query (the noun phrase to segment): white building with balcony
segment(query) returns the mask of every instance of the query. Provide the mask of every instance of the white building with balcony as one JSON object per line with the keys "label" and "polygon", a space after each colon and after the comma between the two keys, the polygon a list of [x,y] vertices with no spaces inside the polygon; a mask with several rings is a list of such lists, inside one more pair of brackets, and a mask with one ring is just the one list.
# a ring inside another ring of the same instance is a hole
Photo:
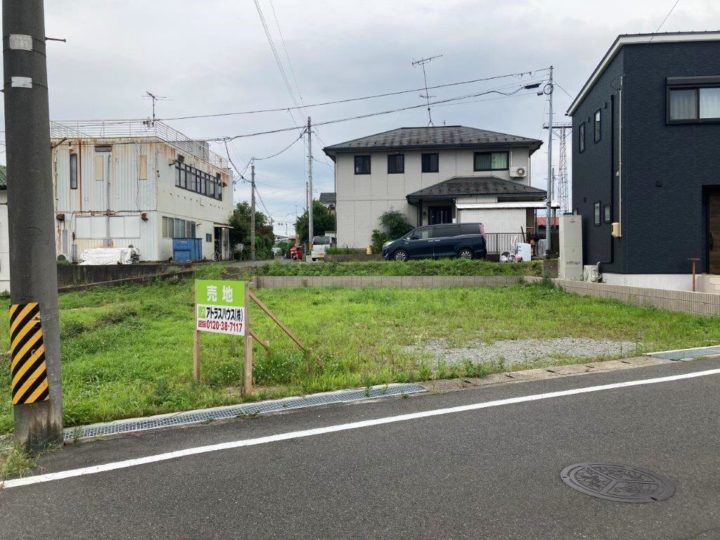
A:
{"label": "white building with balcony", "polygon": [[379,218],[387,210],[404,212],[411,224],[418,225],[458,222],[483,222],[487,231],[493,233],[520,233],[535,225],[535,209],[544,208],[546,191],[530,186],[531,155],[543,144],[539,140],[461,126],[401,128],[325,147],[324,151],[335,163],[337,231],[338,245],[359,248],[369,245],[373,229],[379,228]]}
{"label": "white building with balcony", "polygon": [[232,176],[227,161],[210,150],[208,142],[191,139],[162,122],[99,122],[51,123],[53,180],[55,189],[56,233],[57,252],[76,262],[84,249],[99,247],[126,247],[131,245],[139,249],[141,261],[179,260],[176,241],[190,239],[186,244],[194,246],[193,259],[230,258],[229,221],[233,208]]}

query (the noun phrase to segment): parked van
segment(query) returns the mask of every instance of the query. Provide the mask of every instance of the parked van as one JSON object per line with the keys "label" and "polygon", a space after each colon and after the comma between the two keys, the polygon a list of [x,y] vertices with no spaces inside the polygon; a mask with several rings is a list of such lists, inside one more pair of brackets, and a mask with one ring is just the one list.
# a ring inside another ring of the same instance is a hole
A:
{"label": "parked van", "polygon": [[335,246],[336,242],[335,236],[331,235],[324,235],[320,236],[314,236],[312,242],[310,252],[312,261],[315,261],[319,259],[324,259],[326,250],[330,247]]}
{"label": "parked van", "polygon": [[384,258],[400,261],[417,258],[458,257],[470,259],[475,258],[485,258],[487,254],[484,232],[484,227],[482,223],[463,223],[459,224],[443,224],[423,226],[414,229],[402,237],[384,244],[382,253]]}

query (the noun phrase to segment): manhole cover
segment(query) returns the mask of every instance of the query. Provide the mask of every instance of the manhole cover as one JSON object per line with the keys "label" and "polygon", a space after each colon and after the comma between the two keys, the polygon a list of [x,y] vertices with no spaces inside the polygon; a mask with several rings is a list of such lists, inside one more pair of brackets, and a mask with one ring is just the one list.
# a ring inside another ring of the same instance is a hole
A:
{"label": "manhole cover", "polygon": [[566,484],[574,489],[591,496],[619,502],[636,503],[645,503],[659,501],[670,498],[674,493],[674,486],[670,480],[654,473],[640,468],[620,465],[597,463],[581,463],[568,466],[561,473],[561,478]]}

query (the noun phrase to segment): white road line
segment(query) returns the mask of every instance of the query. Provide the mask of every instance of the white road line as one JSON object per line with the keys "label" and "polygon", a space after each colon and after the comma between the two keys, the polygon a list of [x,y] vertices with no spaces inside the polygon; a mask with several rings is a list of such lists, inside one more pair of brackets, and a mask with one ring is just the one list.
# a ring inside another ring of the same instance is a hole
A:
{"label": "white road line", "polygon": [[705,377],[720,374],[720,368],[692,373],[631,381],[523,396],[467,405],[432,410],[311,429],[291,432],[256,438],[203,446],[99,465],[33,476],[0,482],[0,489],[7,489],[106,472],[160,462],[201,454],[284,441],[381,425],[478,410],[509,405],[603,391]]}

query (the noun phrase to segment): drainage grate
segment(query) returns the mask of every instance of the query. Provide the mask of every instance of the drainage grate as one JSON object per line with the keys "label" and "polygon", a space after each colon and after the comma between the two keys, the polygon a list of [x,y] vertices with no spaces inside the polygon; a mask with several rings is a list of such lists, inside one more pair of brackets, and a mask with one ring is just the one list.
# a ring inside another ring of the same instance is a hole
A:
{"label": "drainage grate", "polygon": [[408,383],[376,386],[366,389],[344,390],[276,400],[161,415],[138,419],[123,420],[74,428],[69,428],[64,431],[64,441],[71,441],[177,426],[188,425],[252,415],[333,404],[426,392],[425,388],[418,384]]}
{"label": "drainage grate", "polygon": [[687,360],[705,357],[720,355],[720,345],[716,346],[700,347],[694,348],[647,353],[646,356],[675,361],[682,360]]}
{"label": "drainage grate", "polygon": [[674,486],[670,480],[647,470],[635,467],[620,465],[597,463],[580,463],[565,468],[561,473],[561,478],[567,485],[576,490],[591,496],[617,502],[636,503],[645,503],[666,500],[674,494]]}

